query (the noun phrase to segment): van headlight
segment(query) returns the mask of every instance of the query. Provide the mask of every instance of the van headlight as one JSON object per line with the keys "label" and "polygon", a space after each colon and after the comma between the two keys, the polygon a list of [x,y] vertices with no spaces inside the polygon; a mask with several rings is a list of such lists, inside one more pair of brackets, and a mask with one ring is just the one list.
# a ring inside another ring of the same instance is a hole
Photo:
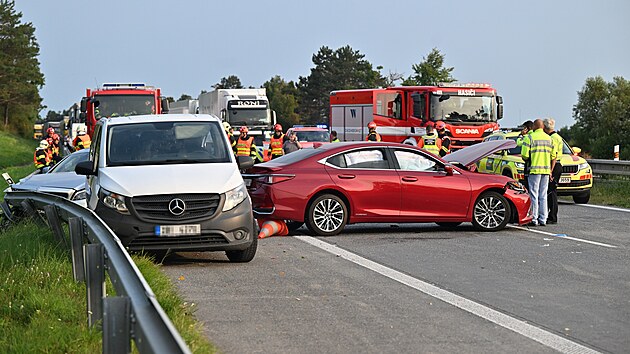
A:
{"label": "van headlight", "polygon": [[589,164],[586,162],[582,163],[578,165],[578,170],[580,170],[589,168]]}
{"label": "van headlight", "polygon": [[227,211],[233,209],[246,199],[248,195],[246,187],[244,183],[241,183],[239,186],[225,193],[225,202],[222,211]]}
{"label": "van headlight", "polygon": [[99,194],[100,194],[100,198],[103,204],[108,207],[114,209],[119,212],[123,214],[129,214],[128,208],[126,206],[125,201],[125,197],[121,195],[111,192],[101,188]]}

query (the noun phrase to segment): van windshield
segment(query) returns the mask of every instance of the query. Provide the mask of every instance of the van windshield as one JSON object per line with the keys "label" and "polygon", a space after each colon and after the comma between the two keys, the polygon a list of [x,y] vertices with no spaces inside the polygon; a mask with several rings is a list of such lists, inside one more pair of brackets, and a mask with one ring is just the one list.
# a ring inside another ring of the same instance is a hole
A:
{"label": "van windshield", "polygon": [[151,123],[136,123],[121,125],[114,125],[109,128],[107,139],[107,155],[106,162],[108,166],[122,166],[145,165],[199,163],[226,163],[231,162],[231,151],[228,147],[225,134],[218,122],[155,122]]}

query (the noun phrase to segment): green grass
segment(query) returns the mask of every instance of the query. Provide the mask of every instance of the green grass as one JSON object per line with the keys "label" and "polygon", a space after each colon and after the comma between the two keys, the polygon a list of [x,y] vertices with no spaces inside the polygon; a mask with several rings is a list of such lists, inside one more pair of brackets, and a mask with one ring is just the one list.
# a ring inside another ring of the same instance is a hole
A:
{"label": "green grass", "polygon": [[[29,353],[33,352],[52,353],[89,353],[101,351],[101,331],[87,327],[85,284],[73,281],[69,251],[56,246],[51,232],[48,228],[25,222],[0,232],[0,353]],[[190,348],[195,353],[212,353],[216,351],[204,336],[201,325],[193,318],[194,306],[184,303],[171,282],[149,258],[142,256],[133,256],[135,262],[156,295],[161,305]],[[113,293],[110,282],[108,284],[108,293]]]}
{"label": "green grass", "polygon": [[31,139],[24,139],[0,130],[0,170],[3,170],[11,166],[20,166],[29,164],[33,165],[33,157],[36,146],[38,145],[38,141]]}
{"label": "green grass", "polygon": [[589,204],[607,205],[630,208],[630,179],[628,178],[609,176],[604,177],[606,178],[599,178],[595,180],[591,194]]}

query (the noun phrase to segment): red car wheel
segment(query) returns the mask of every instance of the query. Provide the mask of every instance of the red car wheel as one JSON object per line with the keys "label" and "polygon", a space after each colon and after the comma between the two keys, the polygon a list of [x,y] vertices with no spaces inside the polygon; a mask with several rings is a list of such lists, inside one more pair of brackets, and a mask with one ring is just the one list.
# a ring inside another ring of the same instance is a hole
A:
{"label": "red car wheel", "polygon": [[306,220],[306,224],[310,231],[319,236],[331,236],[339,234],[344,228],[348,218],[348,209],[343,200],[337,196],[332,194],[324,194],[314,199],[310,204],[307,211]]}
{"label": "red car wheel", "polygon": [[472,222],[475,228],[482,231],[497,231],[503,229],[509,221],[511,214],[511,210],[510,205],[506,198],[496,192],[489,191],[483,193],[474,204]]}

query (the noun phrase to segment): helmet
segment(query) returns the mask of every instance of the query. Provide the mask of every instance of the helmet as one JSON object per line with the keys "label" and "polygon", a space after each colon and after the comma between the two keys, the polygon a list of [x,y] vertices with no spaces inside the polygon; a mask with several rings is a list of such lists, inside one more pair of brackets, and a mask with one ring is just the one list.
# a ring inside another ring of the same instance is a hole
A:
{"label": "helmet", "polygon": [[78,133],[80,134],[84,134],[88,131],[87,130],[85,126],[80,126],[77,130]]}
{"label": "helmet", "polygon": [[55,132],[54,128],[52,127],[50,127],[46,130],[47,134],[54,134]]}
{"label": "helmet", "polygon": [[239,130],[242,133],[248,133],[248,127],[246,126],[241,126]]}
{"label": "helmet", "polygon": [[44,149],[48,148],[49,146],[49,144],[47,140],[41,140],[39,144],[39,148]]}
{"label": "helmet", "polygon": [[231,128],[230,124],[227,122],[223,122],[222,124],[224,128],[225,131],[228,132],[229,132],[229,131]]}
{"label": "helmet", "polygon": [[375,129],[377,127],[376,123],[372,121],[373,122],[368,123],[367,127],[370,129]]}
{"label": "helmet", "polygon": [[437,121],[435,125],[438,130],[441,130],[445,128],[446,126],[444,122],[442,121]]}
{"label": "helmet", "polygon": [[277,131],[282,131],[283,129],[281,125],[279,124],[275,124],[274,126],[274,130]]}

